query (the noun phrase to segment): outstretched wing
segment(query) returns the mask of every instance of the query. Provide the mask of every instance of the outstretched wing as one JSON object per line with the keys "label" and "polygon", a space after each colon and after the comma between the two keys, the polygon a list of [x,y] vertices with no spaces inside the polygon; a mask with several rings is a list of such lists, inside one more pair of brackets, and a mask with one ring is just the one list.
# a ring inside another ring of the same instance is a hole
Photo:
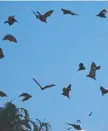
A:
{"label": "outstretched wing", "polygon": [[9,34],[5,36],[2,40],[10,40],[8,41],[13,42],[17,43],[17,41],[15,37]]}
{"label": "outstretched wing", "polygon": [[75,15],[79,15],[75,13],[69,10],[68,10],[61,8],[61,9],[63,12],[63,14],[68,14]]}
{"label": "outstretched wing", "polygon": [[78,125],[74,124],[66,123],[67,124],[74,127],[74,128],[78,130],[82,130],[83,129],[79,126],[81,125]]}
{"label": "outstretched wing", "polygon": [[51,84],[49,85],[48,85],[44,87],[43,86],[43,90],[47,88],[50,88],[56,86],[55,84]]}
{"label": "outstretched wing", "polygon": [[37,82],[35,78],[32,78],[38,86],[42,89],[42,86]]}
{"label": "outstretched wing", "polygon": [[51,15],[54,11],[55,10],[50,10],[44,14],[43,17],[47,18],[47,17],[51,16]]}
{"label": "outstretched wing", "polygon": [[23,93],[19,95],[19,97],[24,96],[28,96],[30,94],[26,93]]}
{"label": "outstretched wing", "polygon": [[31,10],[36,17],[37,18],[39,18],[39,15],[36,14],[34,10]]}

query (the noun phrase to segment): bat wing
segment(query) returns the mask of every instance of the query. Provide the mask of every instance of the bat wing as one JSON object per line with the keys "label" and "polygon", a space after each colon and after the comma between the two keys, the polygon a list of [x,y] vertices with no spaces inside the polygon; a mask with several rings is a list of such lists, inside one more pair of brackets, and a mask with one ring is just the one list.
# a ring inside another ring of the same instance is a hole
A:
{"label": "bat wing", "polygon": [[73,12],[71,12],[71,15],[79,15]]}
{"label": "bat wing", "polygon": [[37,82],[35,78],[32,78],[38,86],[42,89],[42,86]]}
{"label": "bat wing", "polygon": [[9,34],[10,35],[6,35],[2,40],[10,40],[8,41],[13,42],[17,43],[17,41],[15,37]]}
{"label": "bat wing", "polygon": [[35,11],[32,10],[33,14],[37,17],[35,18],[39,18],[39,15],[36,14]]}
{"label": "bat wing", "polygon": [[0,48],[0,59],[4,58],[4,56],[2,48]]}
{"label": "bat wing", "polygon": [[96,80],[96,76],[95,72],[90,72],[87,76],[95,80]]}
{"label": "bat wing", "polygon": [[73,127],[78,130],[82,130],[83,129],[79,126],[81,125],[72,124]]}
{"label": "bat wing", "polygon": [[31,95],[27,95],[29,96],[25,96],[22,100],[23,101],[21,102],[26,101],[32,97]]}
{"label": "bat wing", "polygon": [[50,16],[51,16],[51,15],[54,11],[55,10],[50,10],[43,15],[45,18],[46,18]]}
{"label": "bat wing", "polygon": [[108,10],[104,9],[102,11],[107,13],[107,11]]}
{"label": "bat wing", "polygon": [[35,16],[36,16],[36,14],[34,10],[31,10]]}
{"label": "bat wing", "polygon": [[69,84],[67,88],[70,92],[71,89],[71,84]]}
{"label": "bat wing", "polygon": [[81,121],[79,120],[77,120],[77,123],[81,123]]}
{"label": "bat wing", "polygon": [[43,89],[50,88],[55,86],[57,85],[51,84],[49,85],[48,85],[44,87],[43,88]]}
{"label": "bat wing", "polygon": [[107,13],[107,10],[104,9],[98,13],[97,16],[104,18],[106,18],[105,13]]}
{"label": "bat wing", "polygon": [[63,90],[62,96],[63,95],[69,98],[70,100],[69,93],[70,89],[69,91],[68,89],[64,87]]}
{"label": "bat wing", "polygon": [[3,97],[7,97],[7,96],[4,92],[0,91],[0,96]]}
{"label": "bat wing", "polygon": [[72,12],[73,11],[67,10],[62,8],[61,10],[62,10],[64,14],[68,14],[75,15],[79,15]]}
{"label": "bat wing", "polygon": [[89,115],[90,117],[92,115],[92,111]]}
{"label": "bat wing", "polygon": [[23,93],[19,95],[19,97],[24,96],[28,96],[30,94],[26,93]]}
{"label": "bat wing", "polygon": [[104,9],[103,10],[99,12],[99,14],[106,13],[108,12],[106,11],[108,10]]}
{"label": "bat wing", "polygon": [[107,93],[108,93],[108,89],[107,91],[104,87],[100,86],[100,88],[102,95],[103,95]]}
{"label": "bat wing", "polygon": [[96,64],[93,62],[92,62],[90,71],[88,75],[87,76],[94,79],[95,80],[96,80],[95,75],[96,77]]}
{"label": "bat wing", "polygon": [[81,129],[80,125],[73,124],[67,123],[68,125],[72,126],[76,129],[78,130],[82,130],[82,127]]}

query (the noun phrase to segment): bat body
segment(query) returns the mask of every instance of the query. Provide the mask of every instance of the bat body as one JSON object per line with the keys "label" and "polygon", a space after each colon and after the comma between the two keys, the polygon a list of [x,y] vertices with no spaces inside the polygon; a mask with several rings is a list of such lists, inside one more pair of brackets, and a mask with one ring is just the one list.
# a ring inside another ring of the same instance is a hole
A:
{"label": "bat body", "polygon": [[43,87],[37,82],[35,78],[32,78],[35,82],[40,88],[42,90],[46,90],[44,89],[50,88],[55,86],[57,85],[53,84],[47,85]]}
{"label": "bat body", "polygon": [[0,48],[0,59],[5,58],[3,52],[2,48]]}
{"label": "bat body", "polygon": [[77,123],[81,123],[81,121],[79,120],[77,120]]}
{"label": "bat body", "polygon": [[92,111],[89,115],[90,117],[92,115]]}
{"label": "bat body", "polygon": [[6,35],[2,40],[7,40],[11,42],[17,43],[17,41],[15,37],[10,34]]}
{"label": "bat body", "polygon": [[105,13],[106,15],[107,11],[108,10],[104,9],[103,10],[99,12],[96,16],[103,18],[106,18]]}
{"label": "bat body", "polygon": [[100,87],[100,91],[101,89],[102,96],[108,93],[108,90],[101,86]]}
{"label": "bat body", "polygon": [[69,93],[71,90],[71,83],[66,89],[65,87],[61,90],[64,92],[61,94],[69,98],[70,99]]}
{"label": "bat body", "polygon": [[9,26],[14,24],[15,22],[19,23],[18,22],[15,18],[15,16],[9,16],[7,21],[4,22],[4,24],[8,23],[9,25]]}
{"label": "bat body", "polygon": [[4,92],[0,91],[0,96],[3,97],[7,97],[7,96]]}
{"label": "bat body", "polygon": [[83,129],[79,126],[81,125],[73,124],[65,123],[67,124],[74,127],[74,128],[78,130],[82,130]]}
{"label": "bat body", "polygon": [[96,70],[98,70],[102,67],[100,66],[95,66],[97,65],[93,62],[92,62],[90,71],[88,75],[87,76],[95,80],[96,80]]}
{"label": "bat body", "polygon": [[31,98],[32,96],[30,94],[26,93],[22,93],[22,94],[18,96],[21,97],[23,96],[24,98],[23,97],[22,102],[27,100]]}
{"label": "bat body", "polygon": [[38,10],[36,13],[33,11],[33,12],[35,15],[37,19],[38,19],[43,22],[47,23],[47,19],[50,15],[51,17],[51,14],[55,11],[53,10],[49,10],[49,11],[42,15]]}
{"label": "bat body", "polygon": [[85,70],[86,69],[83,63],[81,63],[80,62],[78,71],[83,70]]}
{"label": "bat body", "polygon": [[77,14],[72,12],[72,11],[61,8],[61,11],[63,11],[63,15],[69,14],[72,15],[79,15]]}

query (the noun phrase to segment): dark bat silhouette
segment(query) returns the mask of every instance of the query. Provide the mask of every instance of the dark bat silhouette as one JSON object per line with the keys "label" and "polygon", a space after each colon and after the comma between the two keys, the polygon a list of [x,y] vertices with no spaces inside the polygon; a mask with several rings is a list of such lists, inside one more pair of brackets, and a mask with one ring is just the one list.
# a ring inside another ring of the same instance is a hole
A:
{"label": "dark bat silhouette", "polygon": [[71,90],[71,85],[70,83],[66,89],[65,87],[61,90],[64,92],[61,94],[69,98],[70,100],[69,93]]}
{"label": "dark bat silhouette", "polygon": [[83,70],[85,70],[86,69],[83,63],[81,63],[80,62],[78,71]]}
{"label": "dark bat silhouette", "polygon": [[30,94],[26,93],[23,93],[18,96],[20,97],[24,97],[22,100],[22,102],[27,100],[31,98],[32,96]]}
{"label": "dark bat silhouette", "polygon": [[7,21],[4,22],[4,24],[8,23],[9,25],[9,26],[15,23],[16,21],[18,24],[18,21],[16,20],[14,14],[13,16],[9,16]]}
{"label": "dark bat silhouette", "polygon": [[0,96],[3,97],[7,97],[7,96],[4,92],[0,91]]}
{"label": "dark bat silhouette", "polygon": [[79,120],[77,120],[77,123],[81,123],[81,121]]}
{"label": "dark bat silhouette", "polygon": [[102,18],[106,18],[105,13],[106,15],[107,11],[108,10],[104,9],[103,10],[98,13],[100,14],[95,15]]}
{"label": "dark bat silhouette", "polygon": [[108,90],[101,86],[100,87],[100,91],[101,89],[102,96],[108,93]]}
{"label": "dark bat silhouette", "polygon": [[95,66],[97,65],[93,62],[92,62],[90,71],[88,75],[87,76],[95,80],[96,80],[96,70],[98,70],[102,67],[100,66]]}
{"label": "dark bat silhouette", "polygon": [[63,15],[69,14],[72,15],[79,15],[77,14],[72,12],[72,11],[61,8],[61,11],[63,11]]}
{"label": "dark bat silhouette", "polygon": [[17,43],[17,41],[15,37],[10,34],[6,35],[2,40],[10,40],[8,41],[13,42]]}
{"label": "dark bat silhouette", "polygon": [[89,116],[93,115],[92,114],[92,112],[90,112]]}
{"label": "dark bat silhouette", "polygon": [[32,78],[35,82],[40,88],[42,90],[46,90],[44,89],[50,88],[55,86],[57,86],[53,84],[47,85],[43,87],[37,82],[35,78]]}
{"label": "dark bat silhouette", "polygon": [[5,58],[3,52],[2,48],[0,48],[0,59]]}
{"label": "dark bat silhouette", "polygon": [[74,128],[78,130],[82,130],[82,127],[81,129],[80,125],[73,124],[65,123],[67,124],[74,127]]}
{"label": "dark bat silhouette", "polygon": [[47,23],[47,19],[50,15],[51,17],[51,15],[54,11],[55,10],[50,10],[44,14],[42,15],[39,11],[35,12],[32,10],[33,14],[35,14],[36,18],[43,22]]}

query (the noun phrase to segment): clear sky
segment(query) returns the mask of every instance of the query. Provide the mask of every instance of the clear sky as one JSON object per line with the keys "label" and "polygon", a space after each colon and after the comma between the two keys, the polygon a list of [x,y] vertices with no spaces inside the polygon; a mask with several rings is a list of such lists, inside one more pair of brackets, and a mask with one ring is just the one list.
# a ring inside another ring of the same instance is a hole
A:
{"label": "clear sky", "polygon": [[[81,127],[89,131],[108,131],[108,95],[102,96],[100,90],[100,85],[108,89],[108,44],[108,19],[102,19],[96,16],[103,8],[108,9],[108,2],[0,2],[0,40],[1,38],[0,47],[4,50],[5,59],[0,60],[0,90],[5,92],[9,97],[0,99],[1,104],[5,101],[12,99],[14,100],[13,102],[19,107],[23,107],[27,109],[33,119],[38,118],[42,120],[50,121],[53,131],[65,131],[69,126],[65,124],[67,122],[72,123],[76,123],[77,119],[81,119]],[[44,13],[50,10],[54,10],[54,13],[47,19],[47,23],[44,23],[37,19],[36,19],[34,14],[32,13],[31,9]],[[97,71],[96,81],[85,76],[89,73],[91,62],[94,61],[97,65],[101,65],[101,69]],[[39,87],[36,85],[32,79],[33,77],[43,85],[52,84],[56,84],[56,87],[47,90],[41,91]],[[61,95],[63,87],[67,86],[72,83],[72,89],[70,93],[70,100],[67,98]],[[18,43],[14,44],[7,41],[2,41],[2,38],[7,34],[11,34],[16,37]],[[4,23],[10,15],[15,15],[19,23],[15,23],[15,24],[9,27],[8,24],[4,24]],[[27,92],[33,96],[29,101],[23,102],[17,96],[23,92]],[[62,15],[61,7],[62,8],[68,9],[80,15],[78,16]],[[87,70],[78,72],[78,66],[80,62],[83,62],[87,69]],[[88,116],[91,111],[93,112],[91,117]]]}

